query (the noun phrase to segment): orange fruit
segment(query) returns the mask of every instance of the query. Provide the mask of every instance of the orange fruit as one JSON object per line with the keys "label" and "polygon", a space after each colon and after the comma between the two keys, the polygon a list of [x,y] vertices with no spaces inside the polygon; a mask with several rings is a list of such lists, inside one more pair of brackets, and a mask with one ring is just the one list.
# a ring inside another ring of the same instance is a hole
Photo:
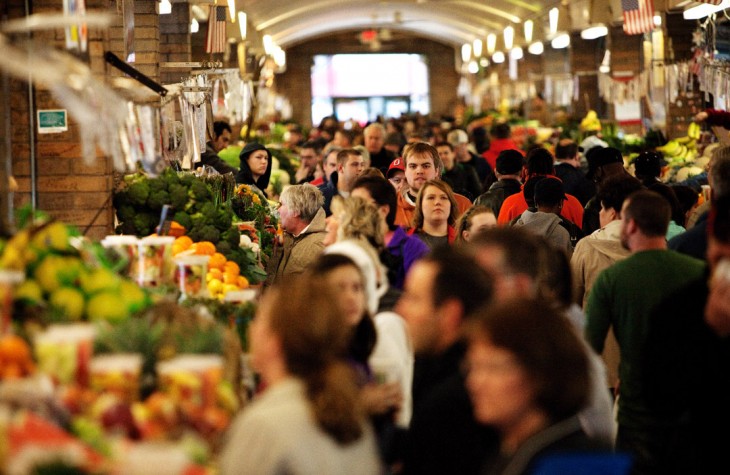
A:
{"label": "orange fruit", "polygon": [[230,284],[236,286],[238,285],[238,277],[239,276],[228,273],[223,274],[223,280],[224,284]]}
{"label": "orange fruit", "polygon": [[206,241],[202,241],[194,244],[192,246],[196,255],[207,255],[211,256],[217,252],[215,246],[212,242]]}
{"label": "orange fruit", "polygon": [[218,269],[222,270],[227,261],[226,257],[223,254],[216,252],[211,257],[208,263],[208,269]]}
{"label": "orange fruit", "polygon": [[249,282],[246,277],[238,275],[237,280],[237,284],[239,288],[244,289],[248,288],[249,284]]}
{"label": "orange fruit", "polygon": [[182,250],[186,250],[191,247],[193,243],[192,239],[190,237],[186,236],[182,235],[184,236],[177,237],[173,243],[173,247],[175,246],[179,246]]}
{"label": "orange fruit", "polygon": [[232,261],[229,261],[225,263],[224,268],[224,273],[236,276],[240,275],[240,269],[237,263],[236,263]]}
{"label": "orange fruit", "polygon": [[206,277],[207,281],[211,281],[209,280],[216,279],[222,281],[224,276],[223,272],[219,269],[215,268],[209,270]]}
{"label": "orange fruit", "polygon": [[9,335],[4,337],[0,341],[0,359],[1,359],[7,362],[13,362],[19,365],[25,365],[25,362],[31,359],[30,349],[24,339],[14,335]]}

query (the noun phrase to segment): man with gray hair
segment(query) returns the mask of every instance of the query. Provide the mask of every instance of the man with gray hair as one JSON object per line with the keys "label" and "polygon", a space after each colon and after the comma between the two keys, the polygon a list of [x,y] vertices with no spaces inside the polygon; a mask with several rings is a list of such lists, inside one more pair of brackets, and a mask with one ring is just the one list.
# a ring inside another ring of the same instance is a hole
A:
{"label": "man with gray hair", "polygon": [[363,130],[364,144],[370,156],[370,166],[377,168],[385,174],[391,162],[397,157],[390,151],[385,148],[385,142],[386,132],[384,127],[381,123],[374,122],[369,125]]}
{"label": "man with gray hair", "polygon": [[479,155],[472,153],[469,149],[469,137],[466,131],[459,129],[455,129],[448,132],[446,140],[452,145],[454,153],[458,162],[472,167],[476,172],[481,184],[485,181],[492,171],[489,165],[485,159]]}
{"label": "man with gray hair", "polygon": [[[668,243],[668,248],[676,251],[706,261],[707,247],[707,220],[709,213],[709,201],[706,210],[698,217],[697,221],[693,227],[671,239]],[[712,199],[730,194],[730,146],[723,146],[716,149],[713,153],[709,165],[707,177],[710,188]]]}
{"label": "man with gray hair", "polygon": [[267,275],[266,286],[271,285],[283,276],[302,273],[318,256],[324,248],[323,240],[326,234],[325,226],[324,197],[318,188],[306,184],[286,187],[281,195],[279,208],[280,224],[283,230],[283,243],[275,246],[273,254],[266,266]]}

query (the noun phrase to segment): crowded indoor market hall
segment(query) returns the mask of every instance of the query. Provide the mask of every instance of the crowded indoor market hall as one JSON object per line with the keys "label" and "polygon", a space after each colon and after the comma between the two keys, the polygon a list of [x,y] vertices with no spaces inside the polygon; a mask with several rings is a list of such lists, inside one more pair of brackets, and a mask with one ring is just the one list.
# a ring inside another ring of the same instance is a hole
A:
{"label": "crowded indoor market hall", "polygon": [[725,431],[730,424],[730,0],[3,0],[0,8],[0,474],[233,475],[643,475],[730,474]]}

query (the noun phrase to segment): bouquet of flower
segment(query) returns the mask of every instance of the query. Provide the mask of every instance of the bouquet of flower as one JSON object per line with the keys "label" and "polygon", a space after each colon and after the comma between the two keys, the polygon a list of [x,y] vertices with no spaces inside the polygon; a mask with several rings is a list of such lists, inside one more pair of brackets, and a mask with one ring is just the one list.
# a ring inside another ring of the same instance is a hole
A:
{"label": "bouquet of flower", "polygon": [[248,185],[242,184],[235,188],[231,201],[231,206],[235,214],[241,221],[251,223],[255,228],[258,235],[258,240],[261,252],[266,258],[270,257],[273,250],[273,243],[278,224],[278,218],[276,213],[262,197]]}

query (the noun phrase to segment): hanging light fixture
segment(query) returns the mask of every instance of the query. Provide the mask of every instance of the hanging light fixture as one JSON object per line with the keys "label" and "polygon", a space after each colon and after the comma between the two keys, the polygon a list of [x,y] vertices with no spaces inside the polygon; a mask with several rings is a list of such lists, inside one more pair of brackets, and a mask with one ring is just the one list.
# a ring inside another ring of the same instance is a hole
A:
{"label": "hanging light fixture", "polygon": [[722,0],[721,4],[715,5],[708,3],[702,3],[699,5],[684,10],[683,17],[686,20],[695,20],[704,18],[712,14],[723,10],[730,7],[730,0]]}
{"label": "hanging light fixture", "polygon": [[270,56],[273,54],[274,50],[274,46],[275,46],[272,38],[271,35],[265,34],[267,35],[264,35],[262,40],[264,49],[265,50],[265,54]]}
{"label": "hanging light fixture", "polygon": [[553,49],[562,49],[567,48],[570,44],[570,35],[567,33],[562,33],[557,36],[551,40],[551,45]]}
{"label": "hanging light fixture", "polygon": [[523,58],[524,56],[524,52],[522,48],[518,46],[513,48],[510,51],[510,58],[513,60],[518,60]]}
{"label": "hanging light fixture", "polygon": [[478,58],[482,55],[482,40],[478,38],[473,41],[472,49],[474,56]]}
{"label": "hanging light fixture", "polygon": [[487,50],[488,54],[492,54],[495,52],[497,39],[496,34],[492,33],[490,33],[487,37]]}
{"label": "hanging light fixture", "polygon": [[479,65],[483,68],[485,68],[489,66],[489,61],[486,57],[482,57],[479,61]]}
{"label": "hanging light fixture", "polygon": [[498,51],[493,54],[492,59],[492,60],[495,64],[499,64],[504,62],[506,58],[505,57],[504,53],[500,51]]}
{"label": "hanging light fixture", "polygon": [[475,60],[471,60],[468,64],[468,71],[469,73],[474,74],[478,73],[479,69],[479,66]]}
{"label": "hanging light fixture", "polygon": [[656,27],[661,27],[662,23],[662,17],[659,13],[655,14],[653,18],[653,22]]}
{"label": "hanging light fixture", "polygon": [[471,57],[471,45],[467,43],[466,43],[462,45],[461,50],[461,55],[462,61],[463,63],[467,63]]}
{"label": "hanging light fixture", "polygon": [[244,11],[239,11],[237,16],[238,16],[239,29],[240,31],[241,39],[245,41],[247,37],[247,15]]}
{"label": "hanging light fixture", "polygon": [[503,34],[505,49],[508,50],[512,49],[513,44],[514,40],[514,29],[512,26],[508,26],[504,29]]}
{"label": "hanging light fixture", "polygon": [[161,1],[158,5],[158,12],[160,15],[167,14],[171,14],[172,8],[172,4],[171,6],[170,0],[161,0]]}
{"label": "hanging light fixture", "polygon": [[549,10],[549,27],[550,35],[554,35],[558,32],[559,9],[555,7]]}
{"label": "hanging light fixture", "polygon": [[581,38],[588,40],[593,40],[602,37],[607,36],[608,32],[607,25],[611,23],[612,19],[610,3],[603,0],[592,0],[587,7],[579,8],[580,24],[576,26],[581,29]]}
{"label": "hanging light fixture", "polygon": [[544,50],[544,46],[542,42],[538,41],[533,43],[528,46],[528,52],[533,55],[539,55],[543,54]]}
{"label": "hanging light fixture", "polygon": [[610,50],[606,50],[601,64],[598,71],[604,74],[608,74],[610,71],[610,61],[611,55]]}
{"label": "hanging light fixture", "polygon": [[194,18],[193,18],[190,25],[190,32],[193,33],[197,33],[199,30],[199,25],[198,21]]}
{"label": "hanging light fixture", "polygon": [[593,40],[602,37],[607,36],[608,32],[607,26],[603,24],[592,24],[586,28],[581,31],[581,38],[585,40]]}
{"label": "hanging light fixture", "polygon": [[228,7],[231,20],[232,24],[236,22],[236,0],[228,0]]}
{"label": "hanging light fixture", "polygon": [[526,20],[523,25],[524,35],[525,40],[528,44],[532,42],[533,36],[534,24],[533,20]]}

